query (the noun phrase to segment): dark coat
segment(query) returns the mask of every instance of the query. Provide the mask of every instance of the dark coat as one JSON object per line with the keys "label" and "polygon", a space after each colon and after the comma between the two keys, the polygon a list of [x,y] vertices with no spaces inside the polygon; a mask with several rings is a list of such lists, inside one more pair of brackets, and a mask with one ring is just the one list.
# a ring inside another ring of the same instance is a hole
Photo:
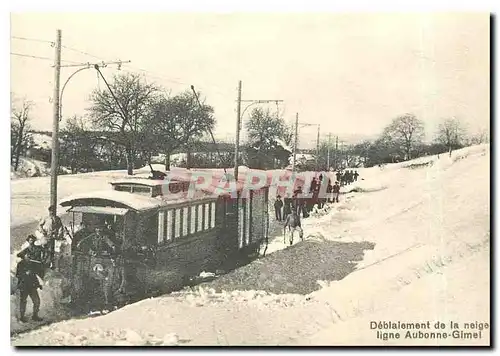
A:
{"label": "dark coat", "polygon": [[37,275],[38,274],[37,267],[35,263],[28,260],[21,260],[18,264],[16,270],[16,276],[18,279],[18,288],[21,290],[28,290],[40,288],[41,286],[38,280]]}

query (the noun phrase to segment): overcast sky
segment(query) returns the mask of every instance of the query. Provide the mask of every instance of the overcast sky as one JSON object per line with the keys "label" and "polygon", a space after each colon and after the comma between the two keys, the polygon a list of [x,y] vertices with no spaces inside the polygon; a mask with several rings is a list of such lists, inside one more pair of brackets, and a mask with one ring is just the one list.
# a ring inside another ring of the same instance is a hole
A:
{"label": "overcast sky", "polygon": [[[321,124],[322,137],[330,132],[334,135],[375,135],[397,115],[412,112],[425,121],[429,135],[434,131],[437,121],[444,117],[457,116],[464,120],[472,131],[489,128],[490,86],[489,49],[489,13],[447,14],[252,14],[44,14],[13,14],[11,18],[11,36],[54,41],[57,29],[62,29],[63,64],[103,60],[132,60],[124,69],[144,73],[146,81],[154,81],[175,93],[188,89],[192,83],[214,108],[217,120],[217,136],[233,135],[235,130],[237,86],[239,80],[243,81],[243,99],[284,99],[279,108],[286,120],[292,122],[297,111],[301,122]],[[36,103],[33,126],[38,129],[51,130],[53,81],[52,61],[11,55],[11,89],[16,95],[23,96]],[[84,114],[90,92],[98,86],[105,88],[93,69],[80,72],[70,81],[64,93],[63,115]],[[54,50],[50,43],[11,39],[11,52],[53,58]],[[301,141],[312,141],[316,138],[315,128],[301,128]],[[76,68],[62,69],[61,86]],[[108,78],[119,71],[110,66],[102,72]],[[269,108],[276,111],[276,104],[269,104]],[[245,121],[251,108],[245,112]]]}

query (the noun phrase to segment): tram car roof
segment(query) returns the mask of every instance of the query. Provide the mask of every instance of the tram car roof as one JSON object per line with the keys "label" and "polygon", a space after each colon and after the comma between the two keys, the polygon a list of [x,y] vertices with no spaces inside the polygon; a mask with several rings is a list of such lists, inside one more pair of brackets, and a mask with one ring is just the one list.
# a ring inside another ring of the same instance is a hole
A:
{"label": "tram car roof", "polygon": [[[59,205],[63,207],[72,207],[67,211],[90,212],[106,214],[123,215],[130,210],[141,212],[159,208],[163,206],[181,205],[194,201],[211,200],[215,199],[219,196],[231,196],[235,187],[237,192],[241,192],[245,187],[246,181],[245,176],[241,176],[236,185],[230,181],[220,181],[224,174],[211,174],[212,182],[209,184],[204,184],[198,180],[199,185],[195,184],[193,189],[175,194],[169,193],[160,195],[153,197],[126,191],[111,190],[93,191],[72,195],[60,200]],[[126,178],[109,182],[114,186],[122,184],[140,185],[150,187],[169,185],[171,183],[189,183],[194,182],[195,178],[191,173],[202,173],[197,171],[191,172],[187,171],[165,180],[155,180],[140,178]],[[265,184],[258,189],[268,186],[268,181]],[[251,190],[257,189],[249,186],[248,189]],[[199,177],[205,177],[200,174]]]}
{"label": "tram car roof", "polygon": [[134,177],[132,178],[126,178],[114,180],[115,181],[110,182],[111,185],[128,184],[142,185],[145,186],[152,187],[160,185],[164,185],[168,183],[175,181],[171,179],[169,180],[157,180],[145,178],[140,178]]}
{"label": "tram car roof", "polygon": [[59,201],[59,205],[63,207],[71,207],[70,211],[105,213],[111,213],[117,215],[122,215],[131,210],[138,212],[142,212],[166,206],[182,204],[195,200],[197,201],[206,200],[213,200],[216,195],[201,191],[195,191],[190,197],[183,194],[176,194],[152,197],[126,192],[111,190],[106,190],[102,191],[93,191],[69,196]]}
{"label": "tram car roof", "polygon": [[[223,180],[225,173],[221,171],[211,170],[197,170],[178,169],[168,172],[167,177],[163,180],[156,180],[140,177],[123,178],[109,182],[112,186],[129,184],[140,185],[150,187],[163,186],[178,183],[191,183],[195,182],[199,189],[208,192],[214,192],[218,187],[226,190],[235,187],[237,191],[241,191],[245,188],[245,184],[250,182],[248,177],[254,173],[258,173],[262,176],[266,177],[264,184],[258,184],[262,187],[270,186],[273,177],[270,173],[263,170],[250,169],[239,174],[238,181],[235,186],[231,179],[224,182]],[[251,181],[253,184],[259,183],[259,178],[256,174]],[[204,179],[212,179],[210,184],[204,184]],[[247,189],[253,190],[250,184]]]}

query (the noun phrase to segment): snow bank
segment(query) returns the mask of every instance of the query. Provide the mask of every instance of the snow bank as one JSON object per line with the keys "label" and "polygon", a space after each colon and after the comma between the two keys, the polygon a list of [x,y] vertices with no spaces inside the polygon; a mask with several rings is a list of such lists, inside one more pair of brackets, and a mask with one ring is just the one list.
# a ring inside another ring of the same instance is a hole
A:
{"label": "snow bank", "polygon": [[11,167],[11,179],[25,178],[30,177],[37,177],[46,176],[50,175],[50,168],[47,163],[33,159],[22,157],[20,157],[19,165],[17,171],[14,171],[13,167]]}
{"label": "snow bank", "polygon": [[[52,322],[69,318],[71,314],[67,306],[70,281],[61,273],[51,270],[47,270],[43,280],[39,279],[42,289],[38,290],[41,301],[41,306],[40,315],[44,320],[44,322]],[[16,288],[18,282],[15,275],[17,263],[21,260],[16,256],[21,250],[16,250],[11,255],[11,266],[10,270],[11,292],[10,302],[11,308],[11,334],[21,332],[32,329],[37,324],[32,322],[22,324],[19,320],[19,292]],[[32,304],[30,299],[28,299],[27,312],[26,316],[30,319],[32,311]],[[69,252],[70,246],[66,246],[66,256]],[[16,293],[12,294],[13,290]]]}
{"label": "snow bank", "polygon": [[397,289],[383,295],[378,295],[375,303],[371,303],[369,312],[361,310],[367,307],[367,303],[358,303],[352,302],[353,309],[358,308],[357,316],[347,319],[339,320],[332,306],[332,315],[336,321],[319,333],[298,339],[294,344],[299,345],[351,345],[368,346],[425,345],[431,346],[460,345],[490,345],[490,330],[483,330],[481,339],[453,339],[449,337],[445,339],[403,339],[406,334],[403,329],[401,340],[384,340],[375,338],[376,330],[370,329],[370,321],[390,320],[406,322],[425,321],[429,320],[433,325],[435,321],[445,322],[445,331],[451,334],[450,320],[460,324],[475,321],[482,323],[490,323],[490,303],[488,290],[490,285],[488,249],[484,248],[468,257],[462,259],[457,263],[453,263]]}
{"label": "snow bank", "polygon": [[[376,167],[363,170],[361,180],[346,188],[358,187],[365,190],[371,190],[369,194],[345,191],[340,204],[330,204],[303,222],[306,240],[286,249],[279,234],[271,243],[267,256],[213,281],[166,296],[145,300],[92,320],[73,320],[56,324],[15,338],[15,344],[58,344],[74,341],[54,340],[55,331],[87,337],[80,344],[94,345],[123,343],[148,344],[148,336],[157,341],[166,333],[179,333],[191,344],[289,344],[293,343],[338,344],[374,344],[374,337],[366,328],[367,319],[380,318],[391,319],[430,317],[443,308],[453,309],[454,303],[450,296],[472,297],[476,301],[489,290],[481,275],[480,290],[461,284],[462,276],[468,280],[474,279],[474,274],[485,273],[489,243],[489,146],[460,150],[448,160],[441,155],[433,164],[420,169],[409,169],[398,164],[383,170]],[[124,337],[126,332],[116,326],[134,325],[130,338]],[[464,264],[476,263],[453,274],[446,272]],[[455,309],[452,318],[466,318],[468,314]],[[476,255],[481,255],[481,265],[477,264]],[[442,299],[441,293],[448,293],[448,299]],[[314,333],[325,337],[313,339]]]}

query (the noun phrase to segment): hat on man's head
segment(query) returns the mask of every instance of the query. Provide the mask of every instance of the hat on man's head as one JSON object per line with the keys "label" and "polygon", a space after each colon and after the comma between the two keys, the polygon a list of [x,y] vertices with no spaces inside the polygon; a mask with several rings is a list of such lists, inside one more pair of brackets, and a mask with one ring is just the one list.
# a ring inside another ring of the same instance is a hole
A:
{"label": "hat on man's head", "polygon": [[37,240],[36,236],[32,234],[31,234],[27,236],[26,241],[34,240],[35,241]]}

